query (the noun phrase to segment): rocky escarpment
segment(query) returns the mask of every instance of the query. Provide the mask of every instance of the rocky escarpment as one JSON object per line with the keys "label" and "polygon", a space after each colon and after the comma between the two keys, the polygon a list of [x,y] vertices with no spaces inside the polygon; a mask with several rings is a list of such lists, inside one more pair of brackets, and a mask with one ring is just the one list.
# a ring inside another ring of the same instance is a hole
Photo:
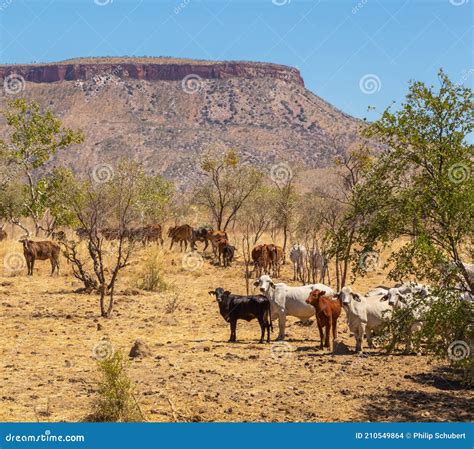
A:
{"label": "rocky escarpment", "polygon": [[304,86],[303,80],[298,70],[294,68],[276,64],[249,62],[217,62],[195,61],[189,62],[185,60],[179,61],[156,58],[145,61],[131,58],[125,58],[121,61],[72,60],[53,64],[11,65],[0,65],[0,79],[4,79],[12,74],[21,75],[27,82],[42,83],[51,83],[61,81],[87,81],[95,76],[106,75],[110,74],[122,78],[151,81],[174,81],[181,80],[188,76],[193,75],[204,79],[253,78],[272,78],[294,83]]}
{"label": "rocky escarpment", "polygon": [[[334,166],[334,157],[362,144],[359,134],[360,121],[345,114],[305,88],[297,69],[265,63],[196,61],[165,58],[104,58],[65,61],[53,64],[18,66],[0,66],[0,78],[16,73],[0,92],[0,110],[6,108],[9,99],[22,97],[35,101],[56,114],[66,126],[84,130],[85,142],[79,146],[58,153],[50,165],[66,165],[78,172],[90,172],[102,163],[112,166],[121,158],[132,158],[141,162],[147,171],[162,174],[173,181],[179,190],[191,190],[200,175],[199,161],[203,153],[214,149],[234,148],[243,161],[270,175],[275,168],[290,166],[297,173],[306,173],[300,177],[309,188],[322,171]],[[9,130],[4,121],[0,120],[0,138],[6,138]],[[198,79],[191,77],[183,81],[187,75],[198,75]]]}

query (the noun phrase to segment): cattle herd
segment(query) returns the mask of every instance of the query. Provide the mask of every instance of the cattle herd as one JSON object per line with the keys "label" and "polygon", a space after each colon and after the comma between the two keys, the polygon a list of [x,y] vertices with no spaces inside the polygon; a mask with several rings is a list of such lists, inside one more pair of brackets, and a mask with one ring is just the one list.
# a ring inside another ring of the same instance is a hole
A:
{"label": "cattle herd", "polygon": [[[359,354],[363,349],[363,342],[366,337],[369,348],[373,348],[373,338],[386,319],[397,309],[406,308],[412,314],[413,324],[403,337],[407,351],[411,350],[411,334],[420,327],[422,315],[433,299],[429,286],[413,283],[396,284],[392,287],[380,286],[364,294],[353,291],[348,285],[336,292],[329,286],[323,283],[313,283],[307,285],[295,286],[274,282],[272,277],[280,277],[280,268],[286,259],[283,248],[274,244],[258,244],[251,250],[253,268],[252,274],[257,278],[253,285],[260,291],[259,295],[237,295],[221,287],[208,292],[217,299],[220,314],[230,325],[230,342],[236,342],[237,320],[257,320],[261,330],[260,343],[264,342],[265,332],[269,343],[272,321],[278,318],[279,329],[277,340],[284,340],[287,315],[304,321],[315,316],[320,338],[320,349],[331,347],[337,337],[337,321],[344,309],[349,328],[355,339],[355,349]],[[227,233],[207,227],[193,229],[189,224],[170,227],[167,234],[170,240],[170,251],[178,242],[181,250],[197,250],[197,242],[204,243],[203,252],[211,245],[213,253],[220,266],[228,267],[234,259],[236,248],[230,244]],[[27,238],[21,238],[28,274],[33,275],[35,260],[50,260],[52,269],[51,274],[59,273],[60,246],[54,241],[33,241]],[[152,243],[164,244],[161,225],[157,224],[123,230],[103,227],[98,233],[104,239],[110,241],[122,238],[145,245]],[[305,263],[309,256],[320,267],[320,282],[328,278],[327,260],[318,253],[308,253],[303,245],[296,243],[289,249],[289,258],[293,265],[293,280],[302,280]],[[89,231],[79,227],[74,231],[79,240],[87,239]],[[66,235],[63,230],[52,233],[53,240],[65,241]],[[474,265],[464,264],[469,274],[474,276]],[[6,232],[0,228],[0,240],[6,239]],[[472,295],[464,293],[461,298],[472,301]],[[418,297],[424,301],[416,301]]]}

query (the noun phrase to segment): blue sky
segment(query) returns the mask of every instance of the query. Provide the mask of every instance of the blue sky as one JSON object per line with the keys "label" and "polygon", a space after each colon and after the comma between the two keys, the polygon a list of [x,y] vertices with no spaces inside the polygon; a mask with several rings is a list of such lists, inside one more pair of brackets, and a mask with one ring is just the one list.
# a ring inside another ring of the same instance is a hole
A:
{"label": "blue sky", "polygon": [[[351,115],[372,119],[393,100],[401,101],[406,93],[408,80],[414,79],[436,84],[438,68],[443,67],[453,81],[471,86],[474,79],[473,44],[473,20],[474,0],[433,0],[429,1],[377,0],[337,0],[329,1],[307,0],[93,0],[68,1],[63,0],[0,0],[0,63],[50,62],[80,56],[108,56],[137,55],[185,57],[201,59],[267,61],[299,67],[308,89]],[[375,106],[378,112],[367,112],[368,105]]]}

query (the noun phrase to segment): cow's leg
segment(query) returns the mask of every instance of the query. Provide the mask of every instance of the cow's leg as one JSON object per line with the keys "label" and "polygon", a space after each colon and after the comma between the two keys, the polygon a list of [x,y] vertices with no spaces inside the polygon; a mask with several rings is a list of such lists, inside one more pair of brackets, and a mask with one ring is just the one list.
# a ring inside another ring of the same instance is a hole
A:
{"label": "cow's leg", "polygon": [[284,340],[285,336],[286,319],[286,315],[285,312],[280,310],[278,313],[279,327],[279,334],[277,338],[277,340]]}
{"label": "cow's leg", "polygon": [[266,326],[266,322],[263,317],[261,318],[258,319],[258,320],[261,330],[261,336],[259,342],[259,344],[262,344],[264,339]]}
{"label": "cow's leg", "polygon": [[357,330],[355,331],[356,345],[356,352],[361,353],[363,352],[363,339],[365,332],[366,325],[365,324],[361,324]]}
{"label": "cow's leg", "polygon": [[330,314],[327,318],[327,320],[325,332],[325,347],[328,348],[330,347],[329,341],[330,337],[330,333],[332,325],[332,318]]}
{"label": "cow's leg", "polygon": [[171,250],[173,246],[174,240],[173,238],[171,241],[170,249],[169,247],[170,251]]}
{"label": "cow's leg", "polygon": [[270,335],[271,325],[271,321],[268,317],[265,322],[266,322],[267,336],[267,343],[270,343]]}
{"label": "cow's leg", "polygon": [[334,318],[333,321],[332,332],[333,330],[333,345],[334,343],[334,342],[337,338],[337,319],[339,318]]}
{"label": "cow's leg", "polygon": [[373,336],[372,331],[373,330],[369,329],[365,331],[367,332],[366,333],[368,345],[369,348],[372,349],[374,348],[373,340]]}
{"label": "cow's leg", "polygon": [[27,275],[31,275],[31,261],[28,257],[26,260],[27,266]]}
{"label": "cow's leg", "polygon": [[235,342],[236,340],[236,334],[237,320],[231,320],[230,324],[231,328],[231,333],[229,341],[231,342]]}
{"label": "cow's leg", "polygon": [[51,272],[51,276],[55,275],[54,274],[55,269],[56,265],[54,258],[51,258],[50,261],[52,270]]}
{"label": "cow's leg", "polygon": [[31,259],[30,268],[30,275],[33,275],[34,267],[35,259],[33,258]]}
{"label": "cow's leg", "polygon": [[319,332],[320,340],[320,349],[323,349],[323,328],[321,323],[319,319],[317,319],[317,324]]}

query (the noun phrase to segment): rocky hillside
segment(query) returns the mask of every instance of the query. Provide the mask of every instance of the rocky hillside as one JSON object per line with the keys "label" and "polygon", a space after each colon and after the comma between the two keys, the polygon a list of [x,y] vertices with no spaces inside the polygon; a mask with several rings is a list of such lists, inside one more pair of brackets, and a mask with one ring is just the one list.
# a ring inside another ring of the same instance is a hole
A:
{"label": "rocky hillside", "polygon": [[[148,170],[162,173],[184,188],[192,184],[197,172],[197,160],[202,152],[216,145],[235,148],[247,162],[269,171],[273,165],[284,162],[304,170],[325,167],[331,164],[335,155],[357,142],[357,132],[361,122],[345,114],[306,89],[298,70],[280,65],[245,62],[210,62],[167,59],[114,59],[75,60],[43,65],[0,66],[0,76],[6,85],[14,80],[14,89],[3,89],[0,99],[0,108],[4,107],[7,100],[20,95],[38,101],[58,114],[67,126],[83,129],[86,135],[85,144],[58,155],[58,159],[79,171],[88,170],[100,163],[112,164],[122,155],[142,160]],[[0,122],[0,133],[5,134],[5,124]],[[18,80],[24,83],[18,88]]]}

